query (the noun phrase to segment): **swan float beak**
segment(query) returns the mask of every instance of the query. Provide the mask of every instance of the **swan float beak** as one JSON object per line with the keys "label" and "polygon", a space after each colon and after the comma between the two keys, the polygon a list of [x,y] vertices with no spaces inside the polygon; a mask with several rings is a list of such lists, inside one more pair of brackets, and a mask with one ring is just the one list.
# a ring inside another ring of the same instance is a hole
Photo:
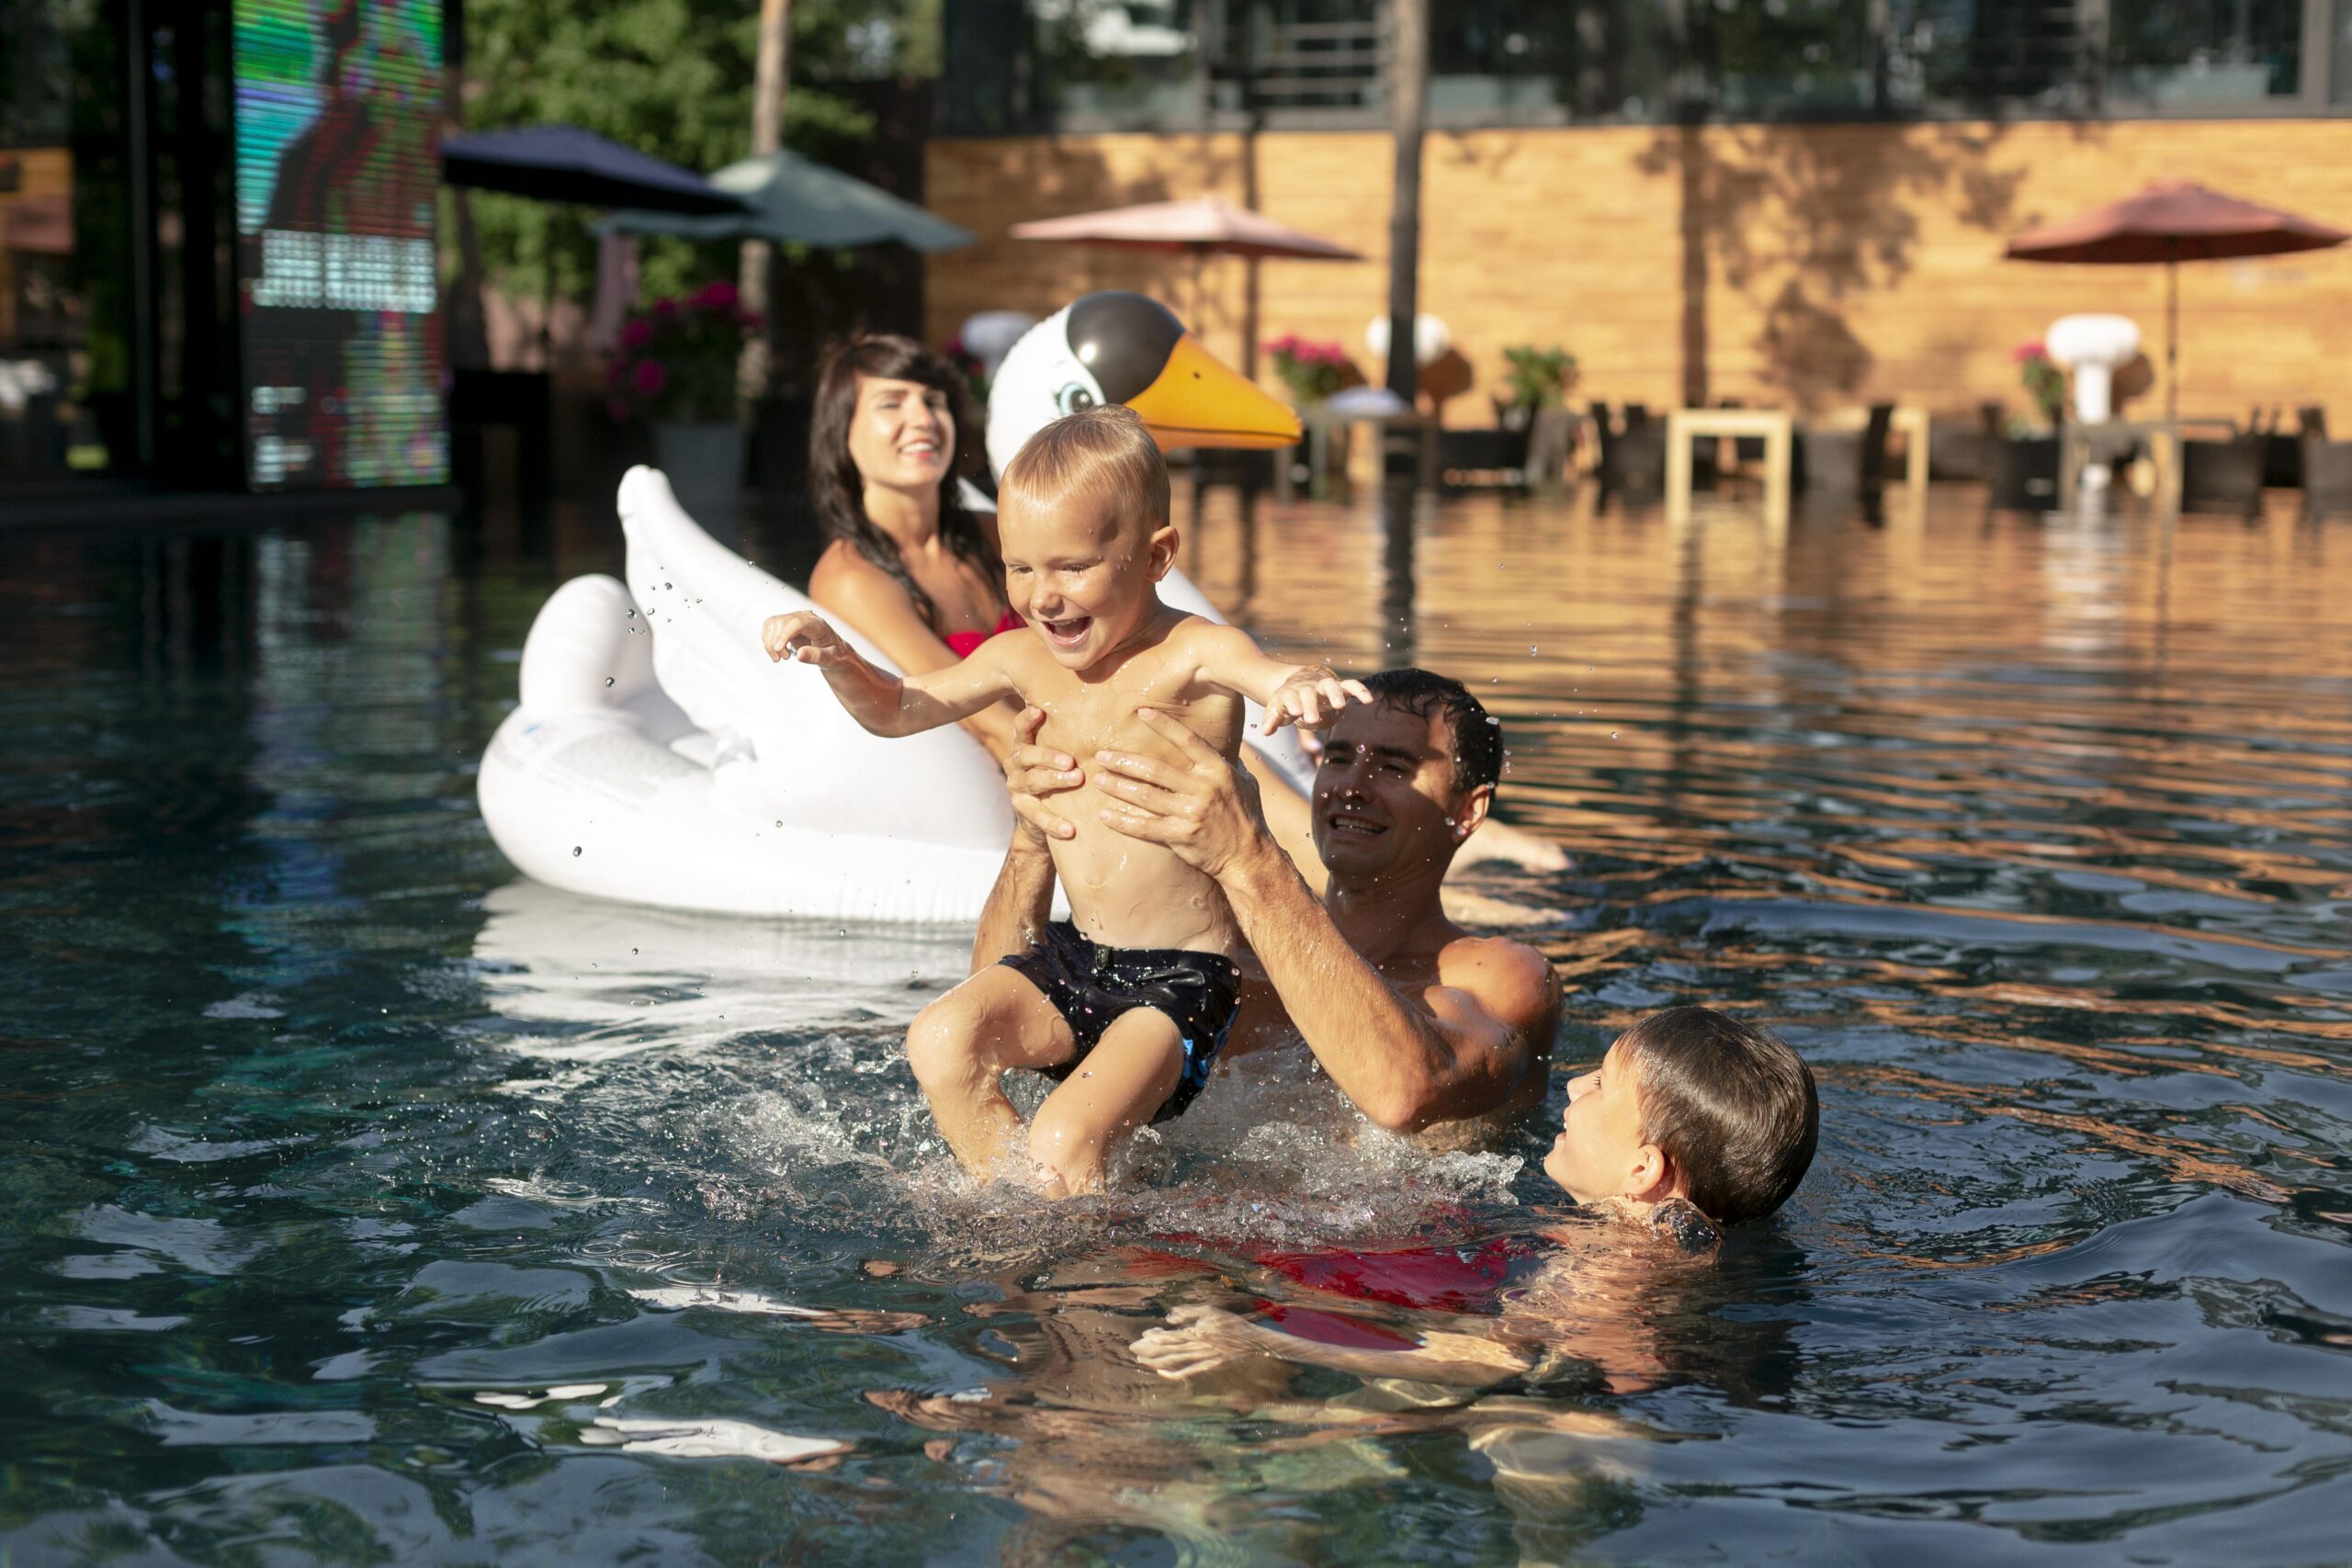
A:
{"label": "swan float beak", "polygon": [[1177,339],[1161,371],[1142,392],[1126,400],[1162,448],[1276,448],[1298,443],[1303,430],[1296,412],[1222,363],[1187,331]]}

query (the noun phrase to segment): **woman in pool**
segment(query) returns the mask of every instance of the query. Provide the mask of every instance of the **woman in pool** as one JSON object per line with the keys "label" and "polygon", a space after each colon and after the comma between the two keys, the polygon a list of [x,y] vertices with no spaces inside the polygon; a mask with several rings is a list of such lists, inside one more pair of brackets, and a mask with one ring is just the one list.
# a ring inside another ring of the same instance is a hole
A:
{"label": "woman in pool", "polygon": [[[980,432],[960,375],[942,357],[913,340],[895,335],[860,335],[834,347],[821,367],[810,434],[810,497],[828,544],[811,572],[808,593],[817,604],[869,638],[905,674],[925,673],[956,663],[992,635],[1020,625],[1005,596],[992,515],[967,511],[959,496],[959,476],[979,464]],[[1002,704],[962,723],[1001,762],[1014,743],[1013,708]]]}

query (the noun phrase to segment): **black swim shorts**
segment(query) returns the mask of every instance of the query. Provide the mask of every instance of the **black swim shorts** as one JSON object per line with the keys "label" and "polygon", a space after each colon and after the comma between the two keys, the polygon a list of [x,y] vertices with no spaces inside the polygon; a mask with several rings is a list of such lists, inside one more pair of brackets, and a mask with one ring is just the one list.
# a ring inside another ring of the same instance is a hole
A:
{"label": "black swim shorts", "polygon": [[1156,1009],[1175,1022],[1182,1040],[1183,1062],[1179,1086],[1152,1119],[1159,1123],[1181,1114],[1205,1086],[1214,1061],[1230,1032],[1239,1001],[1239,970],[1234,961],[1218,954],[1179,949],[1106,948],[1080,934],[1069,922],[1054,922],[1030,949],[1000,961],[1033,983],[1070,1025],[1078,1048],[1069,1062],[1043,1069],[1050,1078],[1065,1079],[1090,1054],[1111,1021],[1137,1008]]}

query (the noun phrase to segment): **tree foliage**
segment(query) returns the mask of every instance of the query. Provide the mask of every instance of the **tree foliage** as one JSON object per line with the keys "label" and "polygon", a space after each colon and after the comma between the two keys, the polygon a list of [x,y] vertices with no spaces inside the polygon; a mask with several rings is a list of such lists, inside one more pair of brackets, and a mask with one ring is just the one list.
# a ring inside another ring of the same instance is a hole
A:
{"label": "tree foliage", "polygon": [[[759,0],[466,0],[466,125],[469,130],[550,123],[572,124],[694,170],[707,173],[749,153]],[[813,156],[872,134],[871,118],[828,83],[936,69],[936,0],[793,0],[790,88],[784,133],[786,145]],[[580,298],[593,286],[594,211],[478,191],[473,205],[486,265],[500,286],[535,295],[549,283],[562,295]],[[711,276],[733,276],[733,247],[648,241],[644,261],[649,292],[675,293]]]}

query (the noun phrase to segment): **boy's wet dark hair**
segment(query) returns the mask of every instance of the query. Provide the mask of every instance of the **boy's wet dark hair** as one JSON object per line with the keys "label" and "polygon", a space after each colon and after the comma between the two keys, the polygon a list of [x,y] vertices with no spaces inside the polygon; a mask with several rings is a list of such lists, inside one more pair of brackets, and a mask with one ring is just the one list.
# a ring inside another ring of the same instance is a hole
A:
{"label": "boy's wet dark hair", "polygon": [[1791,1047],[1769,1032],[1703,1007],[1679,1007],[1647,1015],[1619,1038],[1639,1066],[1644,1141],[1663,1150],[1682,1174],[1689,1198],[1706,1216],[1727,1227],[1774,1213],[1800,1184],[1816,1149],[1818,1123],[1817,1094],[1811,1070]]}
{"label": "boy's wet dark hair", "polygon": [[1408,667],[1380,671],[1363,678],[1374,702],[1405,709],[1425,719],[1442,712],[1447,718],[1453,763],[1453,787],[1457,795],[1481,786],[1498,785],[1505,755],[1501,727],[1461,682],[1421,669]]}

